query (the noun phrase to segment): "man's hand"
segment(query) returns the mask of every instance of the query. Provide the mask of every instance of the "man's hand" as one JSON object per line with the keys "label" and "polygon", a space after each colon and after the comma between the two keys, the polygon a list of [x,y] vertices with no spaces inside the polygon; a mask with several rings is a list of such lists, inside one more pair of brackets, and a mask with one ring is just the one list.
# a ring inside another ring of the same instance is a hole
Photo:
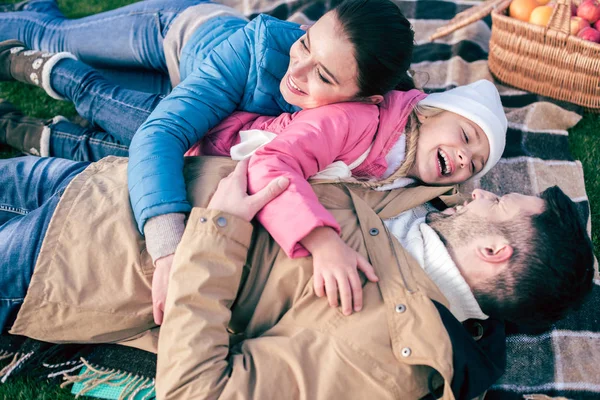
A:
{"label": "man's hand", "polygon": [[318,297],[327,296],[330,306],[338,307],[338,292],[342,308],[342,312],[346,315],[350,315],[353,310],[357,312],[361,310],[363,305],[362,286],[358,271],[362,271],[370,281],[377,283],[378,279],[373,268],[365,258],[347,245],[331,227],[321,227],[315,229],[300,242],[311,252],[313,259],[314,276],[313,280],[315,292]]}
{"label": "man's hand", "polygon": [[252,220],[257,212],[272,200],[278,196],[286,189],[289,184],[289,180],[284,177],[280,177],[273,180],[264,188],[252,196],[247,194],[247,173],[249,158],[239,162],[236,166],[235,170],[227,177],[221,180],[216,191],[211,200],[207,208],[210,209],[216,209],[231,214],[247,221]]}
{"label": "man's hand", "polygon": [[[257,212],[286,189],[289,183],[287,178],[281,177],[274,180],[256,194],[251,196],[247,195],[247,177],[248,159],[238,162],[232,173],[221,181],[207,208],[221,210],[250,222]],[[168,287],[169,276],[174,257],[174,254],[156,260],[152,283],[153,318],[157,325],[162,325],[164,310]]]}
{"label": "man's hand", "polygon": [[154,320],[157,325],[161,325],[163,320],[164,310],[168,287],[169,277],[172,263],[174,258],[174,253],[165,257],[158,259],[155,264],[155,269],[152,281],[152,292],[153,312]]}

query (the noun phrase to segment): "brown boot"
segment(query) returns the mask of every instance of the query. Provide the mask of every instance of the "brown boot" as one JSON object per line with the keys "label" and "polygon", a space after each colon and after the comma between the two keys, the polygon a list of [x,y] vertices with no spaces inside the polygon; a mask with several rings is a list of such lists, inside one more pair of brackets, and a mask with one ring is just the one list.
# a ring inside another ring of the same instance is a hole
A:
{"label": "brown boot", "polygon": [[53,120],[47,121],[40,118],[28,117],[8,102],[0,99],[0,143],[5,144],[22,152],[39,156],[49,156],[50,124]]}
{"label": "brown boot", "polygon": [[44,89],[48,95],[59,100],[64,100],[63,97],[53,90],[50,84],[50,75],[54,66],[61,60],[67,58],[76,59],[76,57],[69,52],[54,53],[31,50],[26,49],[25,45],[21,42],[16,40],[7,40],[0,43],[0,81],[14,79],[18,81],[38,86]]}

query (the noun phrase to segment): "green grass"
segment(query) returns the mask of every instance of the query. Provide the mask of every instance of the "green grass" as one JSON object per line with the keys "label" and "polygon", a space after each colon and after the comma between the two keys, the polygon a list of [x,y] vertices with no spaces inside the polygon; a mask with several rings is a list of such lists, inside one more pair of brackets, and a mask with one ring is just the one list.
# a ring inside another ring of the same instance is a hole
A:
{"label": "green grass", "polygon": [[[592,233],[596,254],[600,254],[600,179],[597,164],[600,159],[600,133],[597,128],[600,124],[600,115],[587,114],[579,124],[570,131],[569,140],[573,156],[582,162],[585,175],[585,183],[591,206],[592,225],[594,228]],[[22,109],[26,114],[43,118],[50,118],[56,115],[61,115],[71,118],[77,116],[74,108],[69,102],[61,102],[53,100],[40,89],[16,83],[0,83],[0,98],[7,99]],[[61,389],[56,385],[49,383],[20,378],[11,380],[7,383],[0,386],[0,399],[11,400],[53,400],[74,399],[67,389]],[[129,4],[135,0],[59,0],[59,4],[64,13],[71,18],[76,18]],[[7,157],[15,153],[5,147],[0,147],[0,157]],[[0,0],[7,2],[16,2],[16,0]]]}

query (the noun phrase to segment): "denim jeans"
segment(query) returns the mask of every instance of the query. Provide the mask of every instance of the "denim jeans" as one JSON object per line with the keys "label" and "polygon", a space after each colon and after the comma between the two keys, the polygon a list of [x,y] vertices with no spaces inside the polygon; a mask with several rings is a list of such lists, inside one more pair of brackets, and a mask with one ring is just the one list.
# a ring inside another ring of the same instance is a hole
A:
{"label": "denim jeans", "polygon": [[[23,41],[31,48],[49,51],[70,51],[78,57],[80,61],[66,59],[59,62],[52,70],[50,81],[52,88],[66,99],[73,102],[79,115],[91,122],[91,127],[86,129],[65,122],[51,125],[50,155],[81,161],[96,161],[108,155],[127,156],[131,140],[138,129],[170,89],[162,44],[163,38],[176,16],[187,7],[203,3],[209,0],[149,0],[136,3],[114,10],[74,20],[66,19],[59,10],[54,0],[32,0],[23,12],[0,13],[0,40],[15,38]],[[158,79],[151,74],[159,75]]]}
{"label": "denim jeans", "polygon": [[40,249],[50,221],[62,194],[70,181],[89,164],[54,158],[20,157],[0,160],[0,328],[1,329],[11,326],[26,294]]}
{"label": "denim jeans", "polygon": [[122,149],[127,150],[135,133],[162,99],[164,95],[133,90],[112,83],[96,70],[80,61],[65,59],[57,63],[51,74],[51,85],[56,92],[73,102],[79,115],[91,123],[91,127],[84,130],[62,123],[52,125],[50,139],[50,156],[67,158],[79,161],[96,161],[108,155],[127,156],[127,152],[123,153]]}
{"label": "denim jeans", "polygon": [[167,70],[163,47],[163,39],[176,16],[188,7],[202,3],[208,0],[150,0],[137,2],[130,5],[113,10],[77,19],[67,19],[60,11],[54,0],[37,0],[29,3],[24,11],[0,13],[0,40],[17,39],[23,41],[29,48],[53,52],[68,51],[74,54],[80,60],[91,66],[102,68],[130,69],[143,68],[167,74]]}

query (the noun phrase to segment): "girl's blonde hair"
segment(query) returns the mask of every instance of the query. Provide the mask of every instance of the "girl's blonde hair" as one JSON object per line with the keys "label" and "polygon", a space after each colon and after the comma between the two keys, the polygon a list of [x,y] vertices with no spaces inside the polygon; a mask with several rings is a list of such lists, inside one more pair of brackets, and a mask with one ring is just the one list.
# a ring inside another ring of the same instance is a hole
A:
{"label": "girl's blonde hair", "polygon": [[406,149],[405,158],[401,166],[387,178],[380,180],[361,180],[349,181],[350,184],[356,184],[368,188],[375,188],[392,183],[399,178],[406,177],[410,169],[414,166],[416,159],[417,145],[420,133],[421,122],[418,116],[427,117],[432,117],[437,115],[445,110],[429,106],[423,106],[418,103],[410,113],[405,129],[406,143]]}

